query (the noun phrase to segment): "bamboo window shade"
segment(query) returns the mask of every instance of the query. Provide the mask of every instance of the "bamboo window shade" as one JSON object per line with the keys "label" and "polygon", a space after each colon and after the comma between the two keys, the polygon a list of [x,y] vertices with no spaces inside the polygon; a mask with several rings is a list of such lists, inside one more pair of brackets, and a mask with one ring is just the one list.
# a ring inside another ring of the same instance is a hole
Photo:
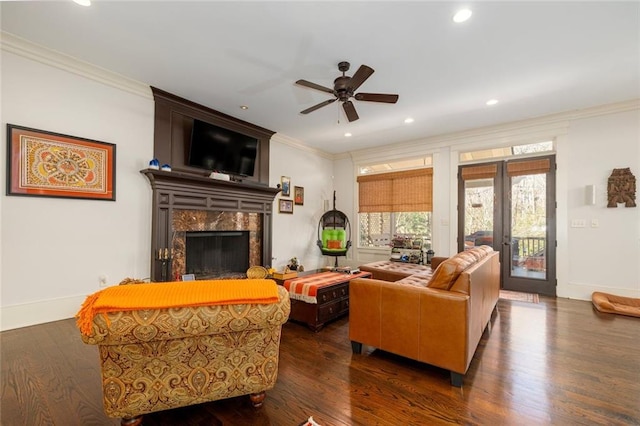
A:
{"label": "bamboo window shade", "polygon": [[359,184],[359,213],[390,212],[415,212],[432,211],[433,207],[432,195],[433,191],[433,168],[428,168],[362,176],[356,177]]}
{"label": "bamboo window shade", "polygon": [[507,175],[511,177],[516,176],[547,173],[550,171],[551,163],[549,158],[542,159],[536,159],[524,161],[511,162],[507,163]]}
{"label": "bamboo window shade", "polygon": [[463,180],[469,180],[484,179],[495,178],[497,175],[497,171],[498,169],[497,164],[483,164],[485,165],[469,166],[465,166],[461,171],[461,176]]}

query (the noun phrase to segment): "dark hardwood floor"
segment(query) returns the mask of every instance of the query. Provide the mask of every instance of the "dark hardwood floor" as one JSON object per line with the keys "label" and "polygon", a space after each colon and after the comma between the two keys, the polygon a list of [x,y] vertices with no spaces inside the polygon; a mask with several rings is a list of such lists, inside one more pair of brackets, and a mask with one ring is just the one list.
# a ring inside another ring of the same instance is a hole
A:
{"label": "dark hardwood floor", "polygon": [[[484,334],[462,388],[450,387],[448,371],[368,348],[364,355],[352,355],[348,338],[348,318],[339,319],[315,334],[302,325],[288,323],[284,325],[278,382],[273,390],[269,391],[263,409],[253,410],[247,396],[147,415],[143,425],[298,425],[310,416],[322,425],[429,425],[440,424],[517,425],[640,425],[640,319],[597,313],[589,302],[541,297],[540,304],[500,300],[489,329]],[[117,425],[120,421],[103,415],[97,347],[82,344],[73,319],[0,333],[1,367],[1,387],[0,424],[4,426],[23,425]]]}

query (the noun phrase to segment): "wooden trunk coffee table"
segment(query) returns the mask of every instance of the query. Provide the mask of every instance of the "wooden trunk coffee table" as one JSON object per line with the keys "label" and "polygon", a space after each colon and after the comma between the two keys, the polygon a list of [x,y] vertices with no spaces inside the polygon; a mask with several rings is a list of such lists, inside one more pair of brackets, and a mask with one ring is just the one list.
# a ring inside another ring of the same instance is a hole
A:
{"label": "wooden trunk coffee table", "polygon": [[349,309],[349,281],[355,278],[370,278],[372,273],[364,272],[352,274],[337,272],[324,272],[314,271],[299,274],[296,278],[285,280],[275,280],[279,284],[284,285],[289,291],[291,306],[290,320],[306,324],[312,331],[317,332],[328,322],[348,313]]}

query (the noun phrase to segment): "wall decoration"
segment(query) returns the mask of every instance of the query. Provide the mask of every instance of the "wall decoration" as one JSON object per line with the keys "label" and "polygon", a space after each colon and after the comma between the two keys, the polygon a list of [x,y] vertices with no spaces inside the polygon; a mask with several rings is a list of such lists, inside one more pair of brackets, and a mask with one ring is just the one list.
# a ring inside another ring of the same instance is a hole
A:
{"label": "wall decoration", "polygon": [[281,195],[286,197],[290,196],[290,188],[291,182],[290,177],[285,176],[281,176],[281,189],[282,187]]}
{"label": "wall decoration", "polygon": [[115,180],[116,146],[113,144],[40,130],[7,124],[7,195],[44,196],[115,201]]}
{"label": "wall decoration", "polygon": [[287,199],[279,199],[279,213],[285,213],[292,214],[293,212],[293,200]]}
{"label": "wall decoration", "polygon": [[294,199],[295,205],[304,205],[304,189],[303,187],[295,186],[294,189]]}
{"label": "wall decoration", "polygon": [[617,207],[619,203],[624,203],[626,207],[636,207],[636,177],[631,173],[630,168],[622,168],[620,169],[613,169],[613,171],[608,179],[608,184],[607,188],[608,192],[608,203],[607,207]]}

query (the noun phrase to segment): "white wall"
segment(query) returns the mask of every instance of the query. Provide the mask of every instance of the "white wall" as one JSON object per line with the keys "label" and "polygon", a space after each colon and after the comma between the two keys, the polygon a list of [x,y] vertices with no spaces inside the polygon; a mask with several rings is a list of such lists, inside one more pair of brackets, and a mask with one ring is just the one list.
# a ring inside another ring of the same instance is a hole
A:
{"label": "white wall", "polygon": [[[327,156],[291,142],[281,135],[276,134],[272,137],[270,145],[270,186],[274,187],[280,183],[282,175],[291,178],[291,197],[277,196],[273,208],[273,240],[272,251],[273,261],[272,266],[279,270],[284,268],[292,257],[297,257],[299,264],[303,265],[306,270],[317,269],[332,263],[326,257],[322,255],[316,243],[318,236],[318,223],[324,211],[324,200],[331,200],[334,182],[333,177],[333,161]],[[294,185],[304,187],[304,205],[294,205],[293,214],[279,213],[278,201],[282,198],[293,200]]]}
{"label": "white wall", "polygon": [[[636,178],[636,186],[640,189],[640,110],[634,110],[571,121],[567,139],[558,141],[567,145],[558,167],[567,169],[565,193],[559,194],[558,199],[566,202],[568,214],[566,222],[558,225],[567,228],[566,281],[559,284],[559,295],[587,300],[593,291],[603,291],[625,296],[640,297],[640,207],[632,208],[607,208],[607,180],[613,169],[629,167]],[[597,204],[592,206],[585,203],[585,185],[596,185]],[[571,222],[577,219],[586,219],[587,228],[571,228]],[[592,221],[597,221],[596,227],[592,227]],[[640,202],[637,196],[636,203]]]}
{"label": "white wall", "polygon": [[[50,66],[3,50],[1,59],[2,85],[2,141],[5,148],[7,123],[112,143],[116,144],[116,202],[4,195],[6,173],[2,170],[3,193],[0,205],[1,265],[0,282],[1,330],[72,317],[86,296],[99,289],[99,276],[105,274],[110,285],[126,277],[148,277],[150,268],[149,262],[151,187],[139,170],[145,168],[153,152],[154,103],[149,89],[147,93],[133,94],[62,69]],[[6,149],[0,149],[0,165],[6,166]]]}

